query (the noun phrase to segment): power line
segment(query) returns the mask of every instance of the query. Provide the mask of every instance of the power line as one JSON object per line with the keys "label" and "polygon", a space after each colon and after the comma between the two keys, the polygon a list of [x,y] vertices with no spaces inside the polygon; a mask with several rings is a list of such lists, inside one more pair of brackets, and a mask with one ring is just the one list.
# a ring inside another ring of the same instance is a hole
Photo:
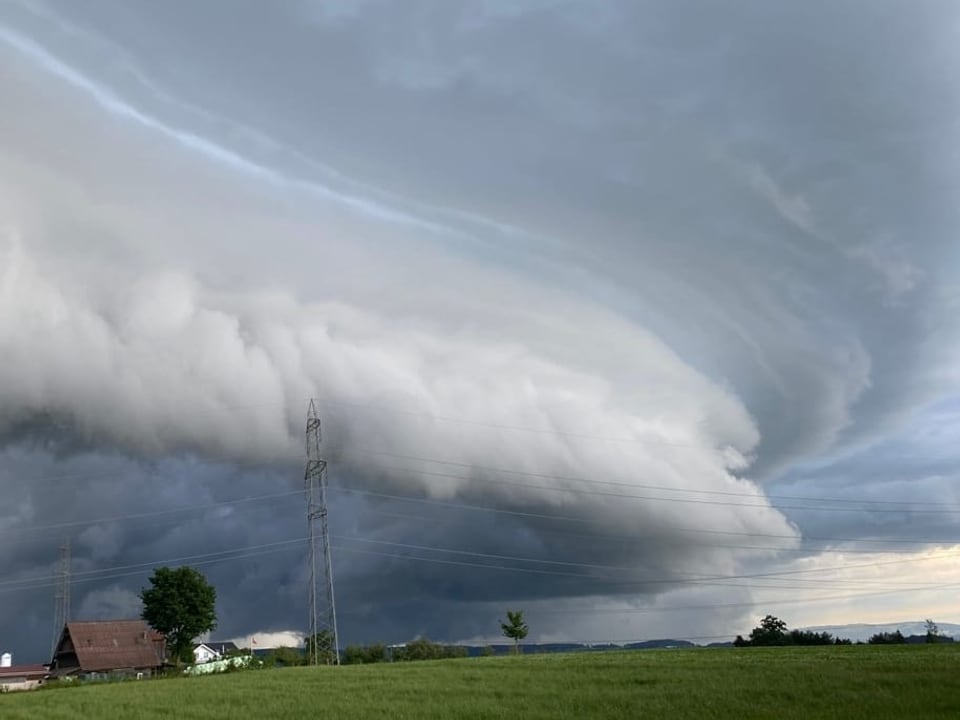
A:
{"label": "power line", "polygon": [[[351,449],[346,451],[348,455],[379,456],[443,465],[488,472],[561,481],[688,494],[809,502],[826,503],[841,503],[851,505],[885,505],[898,507],[886,512],[935,512],[914,509],[908,506],[936,506],[936,513],[960,513],[960,505],[921,501],[875,500],[871,499],[783,495],[697,489],[608,480],[598,480],[582,477],[525,471],[508,468],[488,466],[409,454]],[[695,502],[679,498],[655,498],[598,491],[587,491],[574,488],[531,485],[494,480],[475,475],[467,477],[403,467],[377,466],[382,469],[445,477],[471,481],[490,482],[551,491],[603,495],[658,501]],[[39,476],[29,479],[29,483],[90,480],[126,476],[130,470],[114,470],[91,473],[74,473],[62,475]],[[227,461],[223,459],[191,459],[191,466],[226,465],[233,467],[263,467],[264,463]],[[847,508],[812,508],[781,506],[774,509],[826,510],[843,511]],[[882,510],[866,508],[849,508],[850,511],[878,512]],[[719,502],[709,503],[704,500],[696,500],[706,504],[724,504]]]}
{"label": "power line", "polygon": [[[613,437],[587,433],[559,431],[555,429],[507,425],[486,421],[427,413],[423,411],[373,405],[367,403],[329,397],[316,398],[329,405],[349,407],[380,413],[393,413],[416,416],[438,421],[542,434],[579,437],[616,442],[636,442],[687,448],[705,448],[702,444],[678,443],[652,438]],[[377,455],[435,463],[500,473],[578,482],[660,490],[679,493],[690,493],[755,498],[756,494],[694,489],[600,480],[485,466],[448,460],[380,451],[353,450],[346,451],[353,454]],[[913,505],[936,506],[940,511],[949,506],[960,514],[960,505],[921,501],[899,501],[866,499],[765,494],[766,498],[812,502],[826,502],[869,505]],[[94,479],[126,475],[128,470],[53,476],[43,476],[30,479],[30,483],[49,481]],[[205,411],[194,411],[194,414],[212,414],[224,411],[257,408],[287,406],[290,402],[285,401],[224,405]],[[262,467],[267,463],[255,462],[240,462],[218,458],[194,459],[190,461],[195,465],[227,464],[233,467]],[[571,491],[563,488],[548,488],[559,491]],[[783,508],[788,509],[808,509],[804,508]]]}
{"label": "power line", "polygon": [[[44,482],[51,482],[93,480],[116,477],[127,476],[132,472],[127,469],[122,470],[111,470],[94,472],[72,473],[57,475],[42,475],[24,479],[25,483],[31,485]],[[206,459],[192,458],[189,464],[200,466],[226,464],[225,460],[212,458]],[[246,465],[255,466],[255,464],[228,462],[232,467],[242,467]],[[160,474],[158,470],[150,473],[152,475]]]}
{"label": "power line", "polygon": [[[340,540],[354,540],[374,544],[433,552],[443,552],[489,559],[581,567],[590,569],[613,570],[628,572],[634,572],[636,568],[585,563],[557,561],[534,558],[503,555],[405,543],[352,536],[343,536],[335,535],[334,538]],[[696,575],[688,573],[675,574],[692,582],[715,580],[729,580],[763,578],[779,578],[786,575],[803,575],[817,573],[842,572],[854,569],[870,568],[916,562],[916,558],[889,560],[829,567],[731,575]],[[637,582],[645,584],[661,584],[678,582],[677,576],[667,578],[638,580]],[[593,579],[614,579],[596,575],[565,573],[551,573]],[[929,559],[953,558],[960,555],[960,550]]]}
{"label": "power line", "polygon": [[718,506],[826,512],[855,512],[859,511],[876,513],[921,514],[960,514],[960,510],[935,509],[915,509],[873,508],[866,510],[855,508],[841,508],[826,506],[776,506],[766,503],[740,503],[727,501],[692,498],[669,498],[591,490],[534,485],[513,481],[479,477],[468,477],[447,473],[383,465],[378,467],[383,470],[404,472],[411,474],[460,480],[471,482],[480,482],[505,485],[549,492],[571,493],[602,497],[609,497],[656,502],[680,503]]}
{"label": "power line", "polygon": [[[491,565],[466,561],[451,560],[440,558],[428,558],[356,548],[350,548],[338,545],[334,548],[341,551],[413,561],[495,570],[546,575],[556,575],[561,573],[524,568]],[[934,586],[913,586],[905,588],[847,595],[815,598],[816,601],[842,599],[852,599],[897,593],[932,591],[960,587],[960,583],[951,583]],[[635,581],[624,583],[618,583],[618,585],[629,586],[648,584],[649,581]],[[698,582],[692,584],[696,586],[705,585],[724,585],[713,581],[705,582]],[[803,604],[809,600],[785,601],[780,604]],[[691,584],[677,581],[676,586],[690,586]],[[587,575],[576,576],[586,579],[598,579]],[[795,588],[779,588],[768,586],[764,589],[797,589]],[[762,601],[755,601],[748,604],[752,606]],[[733,587],[750,587],[741,585],[734,585]]]}
{"label": "power line", "polygon": [[[876,543],[922,545],[957,545],[958,540],[919,539],[915,540],[903,539],[873,539],[817,536],[803,536],[769,533],[743,532],[687,527],[673,525],[668,529],[683,532],[740,537],[796,540],[807,540],[819,542],[854,543]],[[528,513],[487,506],[457,503],[418,497],[386,494],[349,488],[331,487],[335,491],[380,497],[405,502],[433,505],[448,508],[488,512],[496,514],[513,515],[579,523],[591,523],[591,520],[566,516],[540,513]],[[604,537],[614,539],[635,540],[643,537],[617,536],[586,534],[544,529],[537,527],[536,532],[573,535],[586,538]],[[389,514],[367,509],[364,512]],[[768,548],[776,551],[782,548]]]}
{"label": "power line", "polygon": [[[808,496],[771,495],[695,489],[602,480],[493,467],[407,454],[374,451],[352,450],[351,454],[391,457],[489,472],[570,482],[648,489],[673,493],[735,497],[754,499],[776,499],[823,503],[843,503],[849,505],[881,505],[897,507],[849,507],[768,505],[764,503],[743,503],[697,498],[660,497],[596,490],[530,484],[474,475],[468,476],[404,467],[382,465],[374,467],[381,470],[453,479],[472,483],[481,482],[519,487],[546,492],[572,493],[656,502],[690,503],[721,506],[770,508],[778,510],[845,512],[878,512],[904,514],[960,514],[956,505],[945,505],[941,503],[909,502],[843,498],[820,498]],[[124,475],[126,470],[88,475],[47,476],[48,480],[95,478]],[[66,527],[87,522],[91,524],[132,517],[128,515],[73,523],[57,523],[39,527]],[[225,462],[221,460],[198,460],[193,464],[212,464]],[[213,507],[214,503],[182,509],[183,511]],[[936,505],[938,509],[918,509],[916,505]],[[142,513],[136,517],[146,517],[154,513]],[[248,501],[264,499],[272,496],[262,496]],[[243,464],[231,463],[234,467]],[[165,512],[179,512],[173,509]]]}
{"label": "power line", "polygon": [[23,526],[0,529],[0,533],[15,533],[53,530],[114,522],[155,517],[165,515],[199,511],[221,507],[227,505],[260,502],[264,500],[301,495],[303,491],[290,491],[286,492],[243,497],[229,500],[158,510],[74,521],[69,521],[40,525]]}
{"label": "power line", "polygon": [[[530,518],[552,520],[584,524],[592,524],[594,520],[569,516],[513,510],[480,505],[453,502],[356,489],[330,486],[332,491],[393,500],[431,505],[448,508],[485,512]],[[670,529],[694,533],[701,533],[748,537],[763,537],[796,540],[803,539],[793,535],[762,533],[749,533],[674,526]],[[818,540],[842,542],[861,542],[857,539],[831,538],[809,538]],[[931,544],[926,541],[900,540],[883,540],[882,542],[899,542],[915,544]]]}
{"label": "power line", "polygon": [[[597,563],[573,562],[479,552],[474,551],[398,542],[346,535],[333,535],[336,540],[350,540],[379,545],[429,552],[440,552],[503,561],[533,563],[600,570],[612,570],[630,573],[635,572],[637,568],[626,566],[602,565]],[[777,580],[786,575],[802,575],[814,573],[839,572],[853,569],[870,568],[916,562],[915,557],[907,560],[891,560],[830,567],[732,575],[703,575],[679,572],[668,578],[654,578],[632,581],[641,584],[710,583],[716,580],[739,580],[765,578]],[[537,574],[549,574],[583,578],[593,580],[616,580],[616,577],[557,571],[548,571],[536,570]],[[859,583],[872,581],[847,580],[830,578],[830,582]],[[960,551],[947,556],[956,557]],[[509,568],[522,571],[528,568]],[[929,587],[941,587],[938,583]],[[882,584],[890,584],[888,580]]]}
{"label": "power line", "polygon": [[[796,570],[728,575],[695,575],[687,573],[679,573],[675,576],[632,581],[632,584],[677,584],[764,578],[777,579],[787,575],[814,574],[847,571],[853,569],[870,568],[915,562],[912,558],[904,560],[893,560]],[[281,548],[305,542],[309,538],[298,538],[246,547],[110,567],[73,573],[74,582],[103,579],[97,576],[103,573],[140,568],[138,572],[161,565],[180,562],[190,562],[195,564],[215,558],[223,560],[234,559],[226,556],[246,557],[249,552],[273,548]],[[571,562],[521,556],[510,556],[459,549],[428,546],[355,536],[333,535],[332,538],[343,541],[356,541],[365,543],[423,551],[456,554],[479,558],[629,572],[636,570],[627,566],[612,566],[593,563]],[[596,580],[618,579],[614,577],[516,567],[499,566],[475,563],[471,566],[540,574],[552,574]],[[49,586],[57,581],[59,574],[51,576],[41,576],[0,581],[0,586],[24,585],[23,589]],[[388,555],[394,557],[432,562],[436,559],[405,555]],[[865,582],[854,579],[831,579],[830,582]],[[959,551],[932,558],[937,559],[956,557]],[[356,550],[338,544],[337,548],[352,552]]]}
{"label": "power line", "polygon": [[[132,536],[144,534],[148,531],[164,528],[184,528],[193,522],[216,522],[221,530],[225,528],[240,531],[239,525],[253,521],[252,516],[271,513],[275,515],[295,500],[302,500],[302,496],[292,496],[288,498],[278,498],[232,507],[228,514],[216,516],[212,521],[207,514],[192,519],[185,513],[183,517],[172,513],[159,516],[155,518],[135,518],[136,522],[126,530]],[[23,527],[18,537],[3,540],[4,546],[19,546],[49,544],[51,539],[61,536],[58,532],[44,529],[34,530],[30,527]],[[84,528],[99,525],[94,522],[77,526],[69,533],[74,537],[82,533]],[[119,526],[125,522],[127,517],[110,522]],[[224,507],[233,505],[233,501],[223,501]]]}
{"label": "power line", "polygon": [[[72,584],[105,580],[123,577],[138,576],[155,567],[177,563],[189,562],[193,565],[204,565],[252,557],[289,549],[294,546],[305,545],[307,538],[300,538],[202,554],[177,557],[72,573]],[[0,586],[21,585],[12,587],[0,587],[1,593],[52,587],[56,585],[56,576],[35,577],[0,581]],[[131,569],[140,568],[129,572],[115,573],[114,571]],[[106,576],[100,573],[111,573]]]}
{"label": "power line", "polygon": [[[381,456],[427,463],[453,466],[473,470],[554,480],[565,482],[576,482],[588,484],[616,486],[636,489],[657,490],[680,493],[742,497],[757,499],[758,495],[754,493],[683,488],[618,481],[599,480],[588,478],[518,470],[398,453],[352,449],[347,453],[369,456]],[[828,502],[853,504],[906,505],[936,506],[940,508],[950,507],[960,509],[960,505],[939,502],[878,500],[847,498],[782,495],[763,493],[764,498],[808,502]],[[581,492],[574,489],[542,486],[531,486],[560,491]],[[402,468],[411,472],[420,472],[414,468]],[[465,479],[473,480],[482,478],[470,477]]]}
{"label": "power line", "polygon": [[[823,548],[770,546],[721,544],[684,538],[682,544],[686,546],[710,547],[716,549],[732,549],[805,554],[905,554],[916,555],[916,550],[893,550],[886,548],[847,548],[839,549]],[[593,541],[601,540],[623,544],[636,544],[663,541],[664,535],[618,535],[578,532],[537,527],[537,535],[549,535],[578,538]],[[443,517],[435,517],[377,510],[369,507],[359,508],[359,513],[406,520],[414,520],[426,523],[449,525],[470,523],[477,524],[476,520],[470,519]],[[945,545],[952,546],[960,544],[959,540],[885,540],[830,538],[808,538],[804,540],[870,543],[909,543],[919,545]],[[777,537],[798,539],[793,536],[782,535]],[[711,532],[700,529],[694,530],[690,532]],[[753,536],[745,533],[738,533],[740,535]]]}
{"label": "power line", "polygon": [[[301,495],[298,490],[254,496],[249,496],[221,501],[145,512],[47,524],[4,528],[0,533],[36,533],[108,523],[152,518],[207,510],[230,505],[257,503]],[[471,511],[480,511],[514,516],[584,524],[591,524],[594,520],[561,515],[520,511],[466,503],[455,503],[411,496],[382,493],[357,489],[329,486],[329,490],[346,493]],[[691,533],[756,538],[786,539],[795,541],[800,539],[818,542],[929,545],[932,544],[949,545],[956,544],[957,540],[927,539],[914,540],[896,539],[876,539],[808,536],[803,538],[784,534],[743,532],[672,526],[671,530]],[[615,536],[568,532],[538,528],[536,532],[569,535],[590,538],[606,538],[611,540],[638,541],[643,537]],[[802,552],[810,551],[802,548],[762,547],[739,546],[743,549]],[[391,514],[365,508],[360,511],[399,517],[408,517],[401,514]],[[839,552],[874,552],[870,549],[863,550],[853,549]]]}
{"label": "power line", "polygon": [[[138,519],[143,519],[175,514],[196,512],[231,505],[262,502],[267,500],[280,499],[299,495],[298,490],[254,496],[250,496],[222,501],[144,512],[40,525],[22,526],[0,530],[7,533],[41,532]],[[328,487],[334,491],[384,498],[405,502],[413,502],[466,510],[491,512],[518,516],[581,523],[593,523],[589,519],[543,513],[536,513],[462,503],[455,503],[348,488]],[[809,536],[807,540],[829,542],[861,542],[927,544],[953,544],[957,541],[885,539],[881,540],[866,540],[862,538],[824,538]],[[796,536],[780,534],[760,533],[744,533],[696,528],[672,528],[687,532],[755,537],[765,537],[798,540]],[[749,549],[798,550],[787,548],[745,548]],[[587,537],[603,537],[595,535],[581,534]],[[633,538],[623,537],[618,539],[629,540]],[[462,479],[458,476],[449,476]]]}

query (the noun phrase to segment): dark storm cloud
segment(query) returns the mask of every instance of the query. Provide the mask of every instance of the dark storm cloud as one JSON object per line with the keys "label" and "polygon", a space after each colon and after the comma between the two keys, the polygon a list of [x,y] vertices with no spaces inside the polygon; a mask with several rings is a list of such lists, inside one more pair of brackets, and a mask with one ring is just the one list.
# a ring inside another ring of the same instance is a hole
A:
{"label": "dark storm cloud", "polygon": [[[912,543],[926,541],[940,545],[952,545],[960,520],[960,501],[955,452],[957,437],[957,399],[954,395],[932,405],[914,416],[896,432],[884,437],[881,442],[834,457],[826,457],[797,465],[771,486],[770,492],[787,496],[800,494],[839,498],[851,511],[840,516],[835,513],[788,513],[810,536],[839,535],[850,538],[870,538],[877,541],[873,546],[893,548],[904,541]],[[790,501],[776,501],[778,506]]]}
{"label": "dark storm cloud", "polygon": [[[5,580],[51,573],[62,528],[28,528],[192,506],[197,511],[72,527],[77,572],[287,541],[304,532],[294,495],[235,506],[214,503],[297,490],[305,398],[321,394],[333,473],[339,597],[346,639],[404,639],[418,632],[451,639],[488,634],[499,604],[521,599],[550,617],[551,602],[662,602],[676,591],[691,605],[744,603],[761,589],[685,587],[692,578],[763,568],[777,550],[817,553],[824,545],[799,536],[917,538],[916,517],[878,513],[796,512],[772,493],[903,501],[916,489],[948,498],[951,476],[932,481],[926,469],[954,458],[952,447],[892,439],[882,464],[884,442],[926,404],[956,392],[957,244],[953,12],[935,3],[710,4],[706,3],[285,3],[266,12],[259,3],[103,3],[10,3],[0,11],[0,85],[11,108],[0,120],[0,427],[5,448],[0,527],[25,545],[1,555]],[[303,614],[303,558],[286,549],[203,566],[221,590],[222,633],[296,629]],[[90,616],[132,610],[142,576],[78,584],[77,606]],[[0,641],[32,646],[46,588],[12,593],[0,616]],[[635,619],[635,634],[703,633],[738,622],[750,608],[717,608],[700,626],[701,611]],[[596,639],[627,627],[600,613],[577,624]],[[560,616],[539,626],[542,638],[573,632]],[[932,520],[930,530],[952,538],[956,525],[949,514]],[[72,474],[84,479],[56,487],[24,479]],[[477,569],[496,562],[549,572]],[[574,478],[611,481],[606,494]],[[496,513],[436,503],[497,507]]]}

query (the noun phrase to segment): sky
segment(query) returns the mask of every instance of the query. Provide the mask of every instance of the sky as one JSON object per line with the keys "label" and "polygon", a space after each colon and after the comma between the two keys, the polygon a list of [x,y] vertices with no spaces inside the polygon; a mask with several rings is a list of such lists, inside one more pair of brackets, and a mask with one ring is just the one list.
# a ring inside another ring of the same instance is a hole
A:
{"label": "sky", "polygon": [[58,548],[70,540],[73,619],[135,618],[153,566],[191,564],[218,589],[218,637],[292,643],[307,627],[304,431],[308,402],[315,397],[322,423],[340,643],[492,641],[507,608],[525,609],[532,641],[728,640],[771,612],[794,626],[917,620],[960,621],[954,602],[960,583],[960,276],[959,7],[947,1],[675,2],[289,0],[285,3],[8,0],[0,8],[0,648],[25,662],[45,660],[52,640]]}

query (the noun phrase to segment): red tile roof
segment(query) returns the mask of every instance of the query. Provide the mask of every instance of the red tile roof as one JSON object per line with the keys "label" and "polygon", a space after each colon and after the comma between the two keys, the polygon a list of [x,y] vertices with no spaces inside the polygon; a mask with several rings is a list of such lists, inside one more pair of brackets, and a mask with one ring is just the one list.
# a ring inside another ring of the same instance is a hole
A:
{"label": "red tile roof", "polygon": [[7,667],[0,667],[0,679],[15,677],[42,677],[48,674],[48,670],[46,666],[39,664],[29,664]]}
{"label": "red tile roof", "polygon": [[[122,621],[73,622],[67,623],[67,631],[82,672],[100,672],[119,669],[140,668],[156,668],[162,666],[162,636],[154,631],[142,620],[126,620]],[[58,650],[64,645],[65,636]]]}

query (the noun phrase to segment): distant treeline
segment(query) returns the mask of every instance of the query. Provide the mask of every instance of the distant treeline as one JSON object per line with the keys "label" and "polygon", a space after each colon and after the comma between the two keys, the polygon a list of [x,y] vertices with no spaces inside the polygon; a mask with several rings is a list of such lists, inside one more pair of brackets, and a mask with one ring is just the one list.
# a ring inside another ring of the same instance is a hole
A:
{"label": "distant treeline", "polygon": [[867,644],[914,644],[937,643],[955,643],[954,638],[930,632],[924,635],[913,635],[905,636],[898,630],[894,632],[884,632],[878,633],[870,637]]}
{"label": "distant treeline", "polygon": [[346,647],[342,654],[341,663],[346,664],[366,664],[392,661],[397,662],[454,658],[467,657],[468,653],[467,648],[463,646],[437,644],[423,637],[402,645],[388,647],[381,644],[366,646],[351,645]]}
{"label": "distant treeline", "polygon": [[850,639],[842,638],[835,638],[829,633],[825,632],[819,633],[809,631],[794,630],[778,634],[765,634],[747,639],[737,635],[733,645],[737,647],[758,646],[786,646],[790,645],[803,646],[848,645],[853,644]]}
{"label": "distant treeline", "polygon": [[[373,644],[369,645],[349,645],[340,652],[340,663],[349,665],[443,659],[497,655],[519,652],[525,653],[597,651],[655,648],[694,647],[689,641],[667,639],[620,645],[613,644],[591,645],[560,643],[535,644],[518,647],[501,645],[471,646],[435,643],[425,637],[400,645]],[[850,639],[835,637],[827,632],[815,632],[807,630],[789,630],[785,621],[768,614],[747,638],[738,635],[732,644],[737,647],[854,645]],[[877,645],[943,642],[952,643],[954,639],[940,634],[936,624],[929,620],[927,635],[904,636],[900,631],[876,633],[865,644]],[[300,648],[282,647],[265,653],[257,652],[265,667],[307,665],[309,653]],[[324,662],[332,662],[333,649],[322,643]]]}
{"label": "distant treeline", "polygon": [[[387,646],[383,644],[374,644],[366,646],[354,645],[347,646],[341,653],[341,664],[368,664],[386,662],[397,662],[468,657],[468,648],[464,646],[438,644],[424,638],[401,645]],[[299,648],[287,647],[280,647],[261,655],[266,667],[282,666],[287,667],[308,664],[308,654]]]}
{"label": "distant treeline", "polygon": [[[733,645],[737,647],[760,646],[792,646],[853,645],[851,639],[835,638],[829,633],[795,630],[788,630],[784,621],[772,615],[768,615],[761,620],[759,627],[753,628],[747,640],[738,634]],[[878,633],[869,638],[866,644],[952,643],[954,639],[940,634],[936,624],[928,619],[926,635],[904,637],[900,631]]]}

